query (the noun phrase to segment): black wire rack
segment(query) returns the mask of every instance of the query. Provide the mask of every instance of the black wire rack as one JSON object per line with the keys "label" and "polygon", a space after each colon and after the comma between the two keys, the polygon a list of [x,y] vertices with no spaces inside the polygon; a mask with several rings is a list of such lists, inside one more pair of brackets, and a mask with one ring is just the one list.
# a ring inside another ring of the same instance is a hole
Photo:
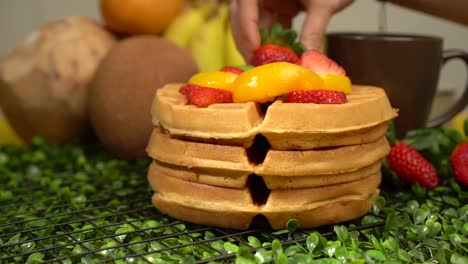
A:
{"label": "black wire rack", "polygon": [[[149,188],[144,171],[127,169],[123,171],[115,170],[103,175],[101,170],[95,173],[89,172],[74,172],[66,170],[61,172],[29,166],[15,175],[7,177],[0,177],[0,190],[4,190],[0,199],[0,263],[128,263],[154,263],[162,259],[164,263],[182,263],[188,255],[198,263],[228,263],[233,261],[236,255],[233,251],[226,250],[226,243],[235,247],[243,245],[253,252],[262,248],[270,249],[272,240],[279,239],[283,245],[304,244],[310,232],[318,232],[325,237],[334,237],[333,226],[290,232],[286,230],[275,231],[256,228],[242,231],[197,225],[173,219],[161,213],[152,206],[150,201],[152,192]],[[361,230],[370,229],[384,225],[382,216],[374,216],[375,221],[364,224],[358,219],[344,224],[350,230]],[[262,243],[256,246],[249,242],[249,236],[254,236]],[[48,173],[51,177],[41,177]]]}

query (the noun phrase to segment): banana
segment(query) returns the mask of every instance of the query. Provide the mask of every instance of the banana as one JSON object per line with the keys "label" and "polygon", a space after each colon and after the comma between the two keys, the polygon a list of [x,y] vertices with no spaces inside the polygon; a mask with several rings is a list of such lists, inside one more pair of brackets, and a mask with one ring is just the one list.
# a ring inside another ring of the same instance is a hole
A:
{"label": "banana", "polygon": [[216,4],[214,1],[189,7],[188,10],[184,11],[174,19],[164,33],[163,37],[168,40],[183,48],[187,48],[189,41],[193,35],[202,25],[205,21],[206,16],[215,10]]}
{"label": "banana", "polygon": [[228,20],[226,24],[224,44],[225,45],[224,58],[224,62],[225,66],[236,66],[245,65],[246,61],[237,48],[233,36],[231,28],[229,21]]}
{"label": "banana", "polygon": [[468,113],[462,112],[461,112],[453,118],[452,119],[450,122],[451,127],[458,131],[459,132],[466,138],[468,137],[467,133],[466,135],[464,129],[464,124],[465,120],[468,120]]}
{"label": "banana", "polygon": [[215,15],[205,21],[199,29],[194,35],[190,41],[188,48],[197,63],[199,67],[200,71],[214,71],[219,69],[224,66],[224,50],[225,24],[228,14],[228,8],[227,4],[220,4]]}
{"label": "banana", "polygon": [[20,146],[24,146],[25,144],[22,139],[18,136],[14,130],[10,125],[7,119],[3,116],[1,112],[0,113],[0,147],[4,145],[11,144]]}

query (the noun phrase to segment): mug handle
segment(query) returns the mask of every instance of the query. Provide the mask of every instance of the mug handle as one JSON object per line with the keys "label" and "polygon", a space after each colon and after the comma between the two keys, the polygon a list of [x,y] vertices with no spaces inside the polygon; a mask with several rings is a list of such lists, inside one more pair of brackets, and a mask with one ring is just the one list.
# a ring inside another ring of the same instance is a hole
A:
{"label": "mug handle", "polygon": [[[441,114],[429,120],[426,127],[435,127],[440,125],[448,121],[465,108],[468,104],[468,77],[463,94],[461,96],[451,107]],[[458,58],[462,60],[467,68],[468,73],[468,53],[464,51],[455,49],[451,49],[449,50],[445,50],[442,55],[442,64],[444,64],[452,59]]]}

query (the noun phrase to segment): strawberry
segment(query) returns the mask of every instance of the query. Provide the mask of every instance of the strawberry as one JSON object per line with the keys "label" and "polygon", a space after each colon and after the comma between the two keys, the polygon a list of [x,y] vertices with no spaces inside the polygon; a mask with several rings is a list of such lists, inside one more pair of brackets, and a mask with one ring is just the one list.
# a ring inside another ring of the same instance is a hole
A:
{"label": "strawberry", "polygon": [[274,62],[286,62],[295,63],[295,64],[299,62],[299,57],[289,48],[276,45],[272,44],[267,44],[262,46],[255,50],[252,59],[251,64],[257,66]]}
{"label": "strawberry", "polygon": [[238,75],[242,73],[244,71],[241,69],[236,67],[230,66],[224,66],[224,67],[220,69],[220,71],[225,72],[232,73]]}
{"label": "strawberry", "polygon": [[198,107],[206,107],[212,104],[219,103],[232,103],[232,93],[229,91],[220,89],[205,87],[193,84],[189,84],[182,86],[179,90],[180,93],[186,96],[188,103],[195,105]]}
{"label": "strawberry", "polygon": [[417,182],[421,185],[429,189],[435,188],[439,183],[439,177],[434,167],[414,148],[410,145],[400,141],[397,141],[395,145],[391,149],[390,153],[388,156],[389,165],[392,170],[399,175],[402,180],[408,182]]}
{"label": "strawberry", "polygon": [[302,66],[320,74],[327,74],[346,75],[345,70],[334,61],[322,53],[316,50],[309,50],[302,53],[299,64]]}
{"label": "strawberry", "polygon": [[304,46],[300,43],[296,42],[297,32],[291,29],[284,29],[281,24],[275,23],[268,32],[264,28],[260,29],[261,43],[260,47],[255,50],[252,57],[251,62],[252,65],[257,66],[274,62],[288,62],[297,64],[300,60],[299,57],[304,50]]}
{"label": "strawberry", "polygon": [[292,103],[306,103],[327,104],[342,104],[347,102],[346,95],[342,92],[338,91],[326,90],[305,90],[301,91],[295,91],[288,93],[286,98],[283,102]]}
{"label": "strawberry", "polygon": [[452,167],[455,175],[455,178],[464,185],[468,187],[468,142],[464,142],[464,143],[459,144],[453,151],[450,158]]}

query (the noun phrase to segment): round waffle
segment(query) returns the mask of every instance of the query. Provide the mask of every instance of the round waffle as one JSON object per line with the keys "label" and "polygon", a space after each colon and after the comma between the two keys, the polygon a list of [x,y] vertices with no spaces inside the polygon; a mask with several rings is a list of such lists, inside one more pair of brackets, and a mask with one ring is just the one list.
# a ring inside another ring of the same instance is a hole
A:
{"label": "round waffle", "polygon": [[147,154],[156,161],[156,166],[161,167],[160,171],[166,169],[165,173],[177,178],[225,187],[238,188],[245,187],[248,175],[255,174],[262,177],[268,188],[291,188],[320,186],[345,182],[359,179],[380,170],[382,160],[391,150],[385,136],[373,142],[357,145],[317,150],[297,150],[283,151],[267,149],[263,159],[255,157],[255,164],[251,159],[250,153],[257,151],[247,149],[241,146],[218,145],[209,143],[188,141],[172,137],[156,128],[152,134],[147,149]]}
{"label": "round waffle", "polygon": [[266,219],[273,229],[284,228],[290,218],[298,219],[301,228],[332,224],[354,219],[368,212],[379,192],[382,162],[391,149],[385,137],[389,122],[397,116],[397,111],[392,108],[383,89],[366,86],[354,86],[347,103],[338,105],[285,103],[279,98],[269,105],[251,102],[214,104],[202,109],[187,103],[187,99],[179,92],[180,84],[169,84],[157,90],[151,110],[155,127],[147,146],[147,153],[153,160],[148,173],[148,179],[155,192],[152,199],[154,205],[160,210],[176,218],[196,223],[231,228],[247,229],[258,217]]}
{"label": "round waffle", "polygon": [[311,227],[327,224],[342,222],[356,218],[366,213],[371,207],[373,202],[379,191],[378,186],[381,180],[380,171],[361,179],[345,183],[317,187],[290,189],[273,189],[262,203],[258,201],[258,191],[255,185],[248,186],[240,189],[215,186],[184,180],[169,176],[159,170],[154,163],[149,166],[148,179],[155,192],[152,199],[154,205],[163,212],[176,218],[200,224],[231,228],[246,229],[250,226],[255,216],[264,215],[273,229],[279,229],[284,228],[288,220],[293,218],[298,220],[302,228]]}
{"label": "round waffle", "polygon": [[339,105],[284,103],[279,99],[275,101],[264,111],[264,107],[255,102],[214,104],[204,108],[198,108],[193,105],[188,105],[185,97],[179,93],[180,84],[169,84],[157,90],[152,107],[153,124],[162,126],[172,135],[221,144],[250,146],[255,136],[261,134],[267,138],[272,148],[280,150],[289,149],[305,149],[360,144],[373,141],[384,135],[389,121],[396,117],[397,111],[392,108],[383,89],[367,86],[354,86],[351,94],[347,95],[348,103]]}

